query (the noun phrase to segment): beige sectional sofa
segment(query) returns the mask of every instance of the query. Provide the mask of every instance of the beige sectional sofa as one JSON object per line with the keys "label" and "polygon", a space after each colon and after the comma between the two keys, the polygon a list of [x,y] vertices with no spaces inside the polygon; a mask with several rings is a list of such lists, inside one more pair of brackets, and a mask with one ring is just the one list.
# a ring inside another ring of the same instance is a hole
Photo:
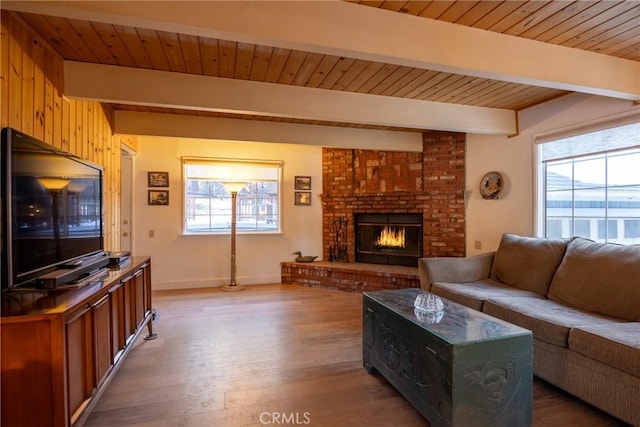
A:
{"label": "beige sectional sofa", "polygon": [[421,286],[425,290],[528,329],[533,332],[534,375],[635,426],[640,426],[640,245],[604,244],[581,238],[567,240],[536,238],[504,234],[496,252],[461,258],[422,258],[419,263]]}

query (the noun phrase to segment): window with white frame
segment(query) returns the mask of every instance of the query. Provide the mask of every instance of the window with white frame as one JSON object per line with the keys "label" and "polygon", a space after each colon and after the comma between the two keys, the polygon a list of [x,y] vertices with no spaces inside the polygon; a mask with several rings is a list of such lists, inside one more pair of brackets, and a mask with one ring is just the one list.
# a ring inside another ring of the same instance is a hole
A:
{"label": "window with white frame", "polygon": [[540,235],[556,238],[566,238],[578,236],[601,242],[612,242],[626,244],[640,244],[640,121],[629,123],[614,123],[579,132],[542,138],[538,140],[538,230]]}
{"label": "window with white frame", "polygon": [[238,233],[247,232],[279,232],[281,223],[280,214],[280,186],[282,165],[282,161],[238,160],[207,158],[183,158],[184,196],[184,234],[195,234],[229,233],[231,229],[232,199],[230,190],[225,187],[225,183],[245,183],[244,187],[237,192],[236,213],[236,228]]}

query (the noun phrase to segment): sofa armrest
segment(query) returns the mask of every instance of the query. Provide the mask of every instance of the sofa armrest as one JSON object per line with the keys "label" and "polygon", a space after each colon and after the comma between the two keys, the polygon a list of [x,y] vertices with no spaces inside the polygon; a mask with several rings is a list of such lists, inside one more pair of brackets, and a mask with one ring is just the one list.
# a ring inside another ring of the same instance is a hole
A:
{"label": "sofa armrest", "polygon": [[461,283],[474,281],[490,277],[489,276],[495,252],[488,253],[466,257],[443,257],[421,258],[418,263],[421,287],[423,289],[429,291],[433,283],[440,282]]}

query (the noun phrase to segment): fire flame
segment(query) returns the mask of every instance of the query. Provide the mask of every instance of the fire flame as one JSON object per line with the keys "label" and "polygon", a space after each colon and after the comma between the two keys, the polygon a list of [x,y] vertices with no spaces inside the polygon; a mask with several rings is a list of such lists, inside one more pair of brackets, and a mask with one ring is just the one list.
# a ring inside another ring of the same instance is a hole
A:
{"label": "fire flame", "polygon": [[405,248],[405,227],[393,227],[385,226],[384,228],[375,242],[376,246],[382,247],[397,248]]}

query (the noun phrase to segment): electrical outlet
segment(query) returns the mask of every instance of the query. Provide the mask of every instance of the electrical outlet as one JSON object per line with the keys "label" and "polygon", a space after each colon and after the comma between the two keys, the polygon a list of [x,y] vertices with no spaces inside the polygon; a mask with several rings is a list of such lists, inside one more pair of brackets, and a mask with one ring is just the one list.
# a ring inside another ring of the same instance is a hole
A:
{"label": "electrical outlet", "polygon": [[153,230],[149,230],[148,233],[148,237],[150,238],[154,238],[155,236],[155,231]]}
{"label": "electrical outlet", "polygon": [[474,242],[474,248],[477,250],[481,250],[482,248],[482,241],[477,240],[475,241]]}

